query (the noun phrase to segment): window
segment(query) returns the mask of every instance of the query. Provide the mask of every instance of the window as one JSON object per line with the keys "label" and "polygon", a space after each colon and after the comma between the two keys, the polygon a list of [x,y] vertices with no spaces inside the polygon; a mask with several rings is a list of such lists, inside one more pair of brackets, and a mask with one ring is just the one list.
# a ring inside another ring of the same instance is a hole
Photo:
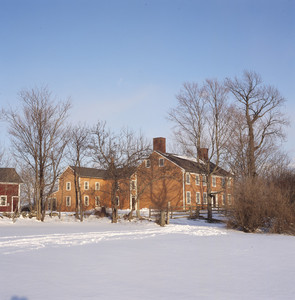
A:
{"label": "window", "polygon": [[71,190],[71,182],[66,182],[66,190],[69,191]]}
{"label": "window", "polygon": [[0,206],[7,206],[7,196],[1,196],[0,199]]}
{"label": "window", "polygon": [[222,204],[225,205],[225,199],[226,201],[225,197],[225,194],[223,194],[222,197]]}
{"label": "window", "polygon": [[201,204],[200,193],[198,192],[196,192],[196,202],[197,204]]}
{"label": "window", "polygon": [[186,173],[186,184],[190,184],[190,174],[188,173]]}
{"label": "window", "polygon": [[216,187],[216,178],[214,175],[212,178],[212,187]]}
{"label": "window", "polygon": [[232,178],[229,178],[227,183],[228,187],[231,187],[232,180],[230,179]]}
{"label": "window", "polygon": [[228,193],[227,198],[228,205],[231,205],[231,195],[229,194]]}
{"label": "window", "polygon": [[89,189],[89,183],[90,182],[86,181],[84,183],[84,189],[87,190]]}
{"label": "window", "polygon": [[163,158],[159,158],[159,166],[162,167],[164,166],[164,159]]}
{"label": "window", "polygon": [[222,181],[222,186],[224,189],[225,185],[225,178],[223,176]]}
{"label": "window", "polygon": [[70,196],[66,196],[66,205],[67,207],[71,206],[71,197]]}
{"label": "window", "polygon": [[151,163],[149,158],[148,160],[147,158],[147,160],[145,160],[145,164],[146,168],[150,168]]}
{"label": "window", "polygon": [[200,178],[198,174],[196,176],[196,185],[200,185]]}
{"label": "window", "polygon": [[120,200],[119,202],[119,198],[120,197],[116,196],[115,203],[115,205],[119,206]]}
{"label": "window", "polygon": [[85,206],[89,206],[89,196],[84,196],[84,204]]}
{"label": "window", "polygon": [[95,182],[95,190],[100,190],[100,182]]}
{"label": "window", "polygon": [[207,184],[206,176],[204,175],[202,175],[202,182],[203,186],[206,186]]}
{"label": "window", "polygon": [[186,200],[187,204],[191,204],[191,192],[189,191],[187,191],[186,196]]}
{"label": "window", "polygon": [[96,207],[100,207],[100,198],[101,197],[97,196],[95,198],[95,205]]}
{"label": "window", "polygon": [[207,204],[207,194],[205,191],[203,194],[203,204]]}
{"label": "window", "polygon": [[136,184],[135,180],[132,180],[131,183],[131,189],[134,190],[136,189]]}

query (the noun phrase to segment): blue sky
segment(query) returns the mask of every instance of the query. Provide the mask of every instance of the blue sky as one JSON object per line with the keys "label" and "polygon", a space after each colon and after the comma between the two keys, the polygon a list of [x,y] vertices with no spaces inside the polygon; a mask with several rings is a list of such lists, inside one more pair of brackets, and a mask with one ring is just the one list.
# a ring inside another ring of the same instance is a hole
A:
{"label": "blue sky", "polygon": [[[295,94],[294,90],[295,76],[295,0],[255,0],[185,1],[164,0],[146,1],[53,0],[0,0],[0,102],[2,107],[16,103],[17,94],[21,89],[47,85],[61,100],[71,96],[73,104],[71,120],[94,124],[98,119],[105,120],[114,129],[126,126],[143,132],[149,138],[157,136],[165,136],[170,140],[172,133],[170,123],[166,120],[168,110],[176,104],[175,96],[185,81],[201,82],[207,78],[223,79],[227,77],[240,76],[244,69],[259,72],[266,83],[276,86],[287,100],[285,110],[291,118],[291,125],[288,129],[288,142],[283,146],[295,158],[295,123],[292,118],[295,112]],[[0,126],[1,132],[1,142],[8,145],[3,122]]]}

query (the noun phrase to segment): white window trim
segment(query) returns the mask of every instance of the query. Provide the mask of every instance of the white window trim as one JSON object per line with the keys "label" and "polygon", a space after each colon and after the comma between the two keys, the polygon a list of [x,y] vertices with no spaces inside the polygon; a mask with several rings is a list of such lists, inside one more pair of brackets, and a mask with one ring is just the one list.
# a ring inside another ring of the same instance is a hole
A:
{"label": "white window trim", "polygon": [[[96,196],[95,199],[95,205],[96,207],[100,207],[100,200],[100,196]],[[97,204],[97,200],[99,203],[99,204]]]}
{"label": "white window trim", "polygon": [[115,201],[117,202],[117,206],[121,205],[120,204],[120,201],[119,196],[116,196]]}
{"label": "white window trim", "polygon": [[216,187],[216,185],[217,181],[216,176],[212,176],[212,187]]}
{"label": "white window trim", "polygon": [[100,182],[95,182],[95,190],[100,190]]}
{"label": "white window trim", "polygon": [[[164,166],[164,158],[159,158],[159,167],[163,167]],[[163,163],[161,163],[162,161]]]}
{"label": "white window trim", "polygon": [[150,159],[146,159],[145,162],[145,166],[146,168],[150,168],[151,164]]}
{"label": "white window trim", "polygon": [[[207,192],[203,192],[203,204],[207,205],[208,203],[208,201]],[[206,198],[206,202],[205,200]],[[204,198],[204,196],[205,196],[205,197]]]}
{"label": "white window trim", "polygon": [[205,175],[202,175],[202,186],[207,186],[207,180]]}
{"label": "white window trim", "polygon": [[[66,190],[69,191],[71,190],[71,182],[66,182]],[[68,189],[68,185],[69,183],[69,187]]]}
{"label": "white window trim", "polygon": [[[66,206],[69,207],[71,206],[71,196],[66,196]],[[67,199],[69,199],[69,203],[68,205]]]}
{"label": "white window trim", "polygon": [[189,185],[190,185],[190,173],[186,173],[186,184]]}
{"label": "white window trim", "polygon": [[198,187],[200,184],[200,178],[199,174],[196,174],[196,178],[195,182]]}
{"label": "white window trim", "polygon": [[[84,190],[89,190],[89,181],[84,181]],[[86,187],[87,184],[87,189]]]}
{"label": "white window trim", "polygon": [[196,192],[196,204],[201,204],[200,192]]}
{"label": "white window trim", "polygon": [[0,198],[2,199],[2,197],[5,198],[5,204],[3,205],[1,204],[2,200],[0,201],[0,206],[5,207],[3,206],[8,206],[7,197],[7,195],[1,195]]}
{"label": "white window trim", "polygon": [[191,193],[192,192],[188,191],[186,193],[186,202],[189,206],[191,203]]}
{"label": "white window trim", "polygon": [[[90,202],[89,204],[90,200],[89,202],[89,197],[90,196],[86,195],[84,197],[84,204],[85,206],[89,206]],[[86,197],[88,200],[88,204],[86,204]]]}

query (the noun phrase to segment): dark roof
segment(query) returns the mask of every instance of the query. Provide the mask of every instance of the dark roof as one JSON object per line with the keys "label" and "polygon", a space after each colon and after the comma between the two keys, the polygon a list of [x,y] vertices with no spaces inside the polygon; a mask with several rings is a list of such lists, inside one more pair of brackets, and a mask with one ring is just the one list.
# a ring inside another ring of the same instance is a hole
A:
{"label": "dark roof", "polygon": [[22,183],[22,181],[20,177],[17,173],[15,169],[13,168],[0,168],[0,182],[5,183]]}
{"label": "dark roof", "polygon": [[85,167],[78,167],[70,166],[70,167],[74,172],[76,169],[77,174],[82,177],[97,178],[106,179],[107,177],[107,171],[102,169],[91,168]]}
{"label": "dark roof", "polygon": [[[179,156],[174,154],[164,153],[158,152],[166,158],[174,163],[183,169],[187,172],[199,174],[206,172],[207,164],[200,159],[199,158],[199,162],[192,158],[192,159],[187,158]],[[225,170],[219,167],[218,167],[214,173],[215,175],[226,176],[231,176],[231,174]],[[216,166],[214,163],[210,162],[210,172],[212,172]]]}

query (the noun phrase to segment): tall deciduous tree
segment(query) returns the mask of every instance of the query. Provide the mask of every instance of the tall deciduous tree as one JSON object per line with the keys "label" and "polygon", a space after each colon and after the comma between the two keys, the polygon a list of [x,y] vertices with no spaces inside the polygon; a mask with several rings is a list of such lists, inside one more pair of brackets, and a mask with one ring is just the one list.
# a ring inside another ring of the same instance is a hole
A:
{"label": "tall deciduous tree", "polygon": [[[208,219],[212,220],[212,211],[211,178],[218,170],[226,153],[226,147],[230,133],[230,128],[229,124],[232,116],[229,112],[231,109],[227,103],[227,90],[224,85],[216,80],[207,79],[201,87],[196,83],[185,83],[182,90],[176,97],[178,101],[178,105],[169,111],[169,118],[175,125],[175,136],[178,141],[183,147],[185,152],[191,156],[196,157],[199,161],[201,148],[209,148],[208,156],[202,157],[203,163],[203,176],[206,176],[208,199]],[[213,160],[215,161],[215,166],[210,162]]]}
{"label": "tall deciduous tree", "polygon": [[107,175],[111,183],[111,188],[112,222],[116,224],[118,217],[118,194],[123,185],[127,184],[129,189],[130,180],[130,176],[135,173],[137,167],[142,160],[147,154],[151,147],[142,134],[137,135],[132,131],[128,129],[122,129],[119,133],[115,133],[106,127],[106,123],[98,121],[98,123],[93,128],[91,133],[92,137],[90,146],[94,163],[107,171]]}
{"label": "tall deciduous tree", "polygon": [[66,121],[71,104],[69,100],[63,101],[56,101],[49,90],[45,87],[28,90],[22,90],[19,94],[19,105],[17,109],[11,109],[6,112],[6,117],[9,124],[9,132],[15,157],[31,168],[35,180],[34,185],[36,200],[37,219],[43,220],[45,216],[46,203],[49,195],[52,191],[60,171],[59,169],[68,138],[67,136]]}
{"label": "tall deciduous tree", "polygon": [[[283,138],[283,128],[288,122],[280,110],[285,101],[277,89],[272,86],[264,84],[260,76],[254,72],[244,71],[242,78],[226,79],[226,86],[234,97],[236,103],[239,111],[239,123],[237,128],[239,129],[238,135],[243,145],[243,149],[242,153],[244,157],[245,172],[247,176],[252,178],[256,177],[259,165],[263,164],[265,160],[274,149],[273,148],[278,138]],[[243,163],[243,158],[240,162]]]}
{"label": "tall deciduous tree", "polygon": [[88,150],[89,144],[90,134],[90,130],[87,126],[79,124],[80,125],[73,126],[70,132],[70,138],[68,146],[69,151],[68,154],[70,163],[74,168],[74,178],[76,205],[76,218],[80,217],[80,221],[83,221],[83,206],[80,186],[79,181],[79,176],[77,172],[77,168],[79,168],[84,165],[84,161],[87,160],[89,152]]}

